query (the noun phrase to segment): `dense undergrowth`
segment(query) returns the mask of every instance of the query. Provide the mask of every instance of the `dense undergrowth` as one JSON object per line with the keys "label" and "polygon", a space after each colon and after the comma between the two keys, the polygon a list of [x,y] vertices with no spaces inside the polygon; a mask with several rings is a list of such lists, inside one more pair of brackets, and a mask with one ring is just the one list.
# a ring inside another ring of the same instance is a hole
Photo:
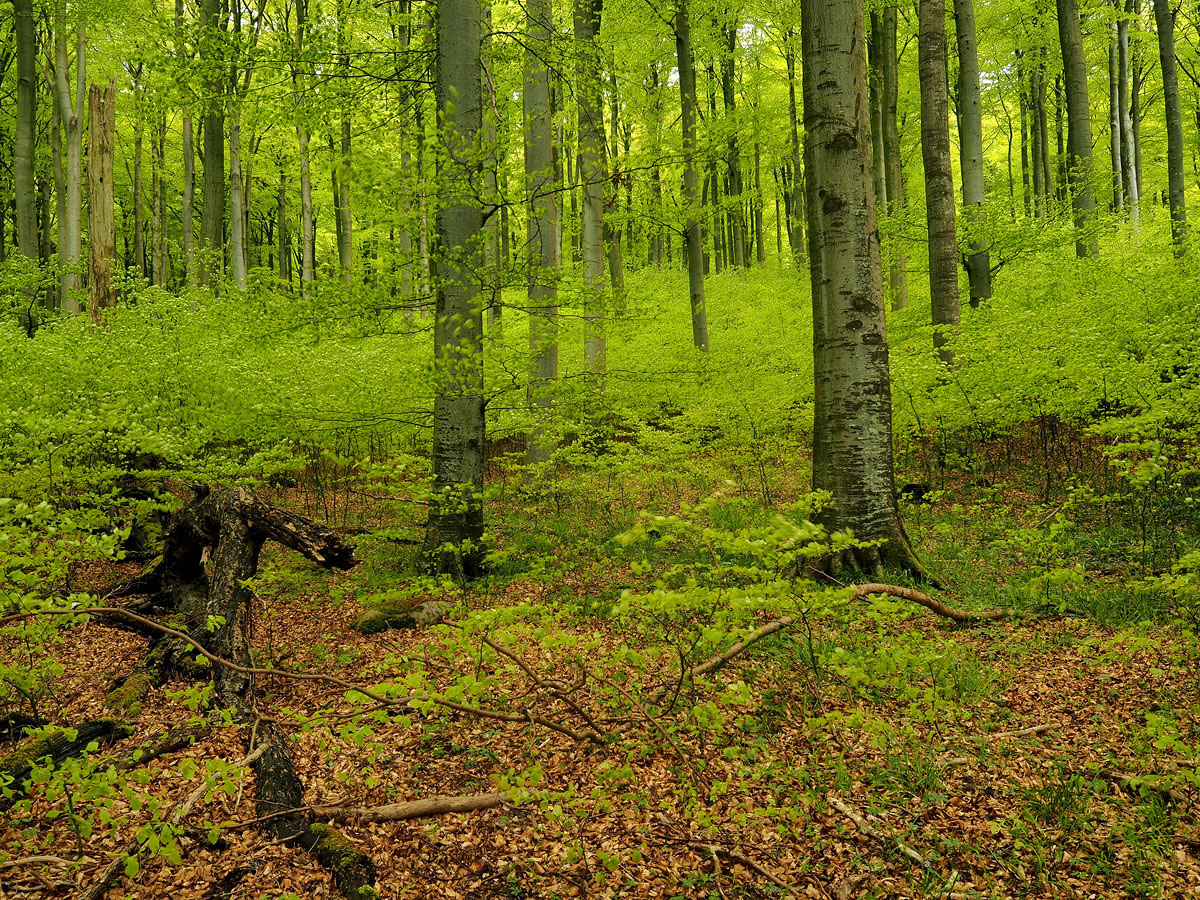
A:
{"label": "dense undergrowth", "polygon": [[[787,268],[723,274],[708,283],[712,354],[691,351],[680,271],[631,272],[620,316],[612,319],[606,397],[582,395],[582,337],[564,284],[562,442],[553,462],[532,472],[520,465],[526,336],[515,309],[488,341],[490,575],[470,586],[421,576],[417,547],[427,486],[429,322],[331,293],[302,302],[258,282],[246,296],[126,288],[126,302],[98,332],[78,322],[49,323],[31,340],[13,325],[0,338],[0,599],[6,613],[94,604],[98,590],[154,550],[154,524],[197,483],[249,482],[266,495],[355,535],[361,565],[336,578],[281,554],[270,555],[256,580],[258,664],[289,672],[325,672],[411,704],[379,707],[361,693],[269,676],[261,716],[286,723],[313,803],[350,799],[361,805],[503,788],[517,805],[436,822],[354,828],[350,837],[376,857],[384,896],[783,896],[1181,896],[1197,887],[1195,815],[1200,769],[1196,570],[1200,570],[1195,299],[1200,271],[1164,257],[1161,223],[1146,221],[1140,236],[1107,241],[1101,259],[1076,263],[1067,249],[1011,258],[998,272],[995,300],[964,315],[954,370],[934,364],[927,297],[889,318],[899,482],[917,485],[902,508],[921,555],[960,607],[1008,612],[1004,621],[958,629],[901,601],[852,598],[849,591],[793,577],[832,537],[813,525],[805,441],[812,425],[808,285]],[[45,854],[60,862],[14,868],[19,883],[48,897],[71,894],[136,833],[144,847],[125,867],[136,896],[320,896],[331,889],[310,860],[253,837],[231,722],[210,709],[204,684],[177,678],[118,716],[142,739],[158,725],[205,715],[219,730],[210,743],[117,775],[106,747],[59,766],[33,765],[29,785],[7,784],[0,864]],[[67,726],[103,712],[113,680],[125,674],[145,641],[75,619],[9,622],[0,641],[0,709]],[[445,624],[363,637],[348,626],[364,608],[416,604],[445,602]],[[787,620],[778,633],[722,667],[694,670],[766,622]],[[211,788],[187,828],[170,824],[168,813],[203,777]],[[834,801],[873,815],[876,839],[858,832]],[[227,894],[211,892],[219,872],[241,871]],[[130,473],[163,489],[131,492]],[[894,839],[916,850],[928,868],[903,855]]]}

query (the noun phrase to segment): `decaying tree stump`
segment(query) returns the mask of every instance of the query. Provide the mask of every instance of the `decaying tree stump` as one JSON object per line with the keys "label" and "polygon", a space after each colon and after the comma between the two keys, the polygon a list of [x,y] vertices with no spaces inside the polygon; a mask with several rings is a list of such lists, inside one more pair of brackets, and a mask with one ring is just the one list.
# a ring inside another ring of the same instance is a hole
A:
{"label": "decaying tree stump", "polygon": [[[148,600],[139,605],[161,612],[169,625],[187,633],[210,652],[243,668],[253,668],[251,652],[252,593],[245,584],[256,575],[263,543],[272,539],[327,568],[349,569],[356,563],[352,548],[334,532],[305,517],[267,503],[247,488],[235,487],[201,495],[174,516],[166,532],[162,554],[148,570],[115,594],[147,593]],[[285,733],[276,724],[260,722],[248,730],[255,744],[248,751],[267,745],[254,762],[257,815],[267,818],[262,827],[275,839],[295,844],[313,853],[332,874],[343,895],[356,900],[374,897],[375,868],[370,859],[333,828],[313,822],[310,813],[277,814],[303,807],[303,786],[290,756]],[[190,663],[196,654],[178,639],[156,638],[146,658],[109,696],[110,703],[139,704],[154,684],[164,682],[170,671]],[[232,709],[247,726],[256,722],[253,675],[216,664],[210,669],[216,705]]]}

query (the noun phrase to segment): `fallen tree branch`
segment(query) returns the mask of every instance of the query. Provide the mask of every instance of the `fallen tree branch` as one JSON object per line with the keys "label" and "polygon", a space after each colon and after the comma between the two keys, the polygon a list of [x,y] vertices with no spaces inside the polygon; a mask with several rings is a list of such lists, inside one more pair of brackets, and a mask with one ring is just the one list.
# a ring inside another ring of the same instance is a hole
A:
{"label": "fallen tree branch", "polygon": [[374,823],[399,821],[470,812],[497,807],[511,802],[510,796],[502,792],[452,797],[436,797],[395,803],[377,807],[319,806],[309,807],[314,815],[327,820],[345,823]]}
{"label": "fallen tree branch", "polygon": [[[125,859],[139,852],[143,843],[142,839],[134,838],[128,842],[105,870],[91,885],[78,895],[77,900],[100,900],[117,878],[124,866]],[[180,825],[196,804],[210,789],[206,780],[202,778],[201,784],[189,794],[171,817],[170,824],[174,826]],[[250,765],[265,753],[269,745],[264,743],[235,763],[235,767]]]}
{"label": "fallen tree branch", "polygon": [[28,865],[46,865],[53,866],[57,868],[70,868],[73,864],[69,861],[56,856],[46,855],[36,855],[4,862],[0,862],[0,869],[21,867]]}
{"label": "fallen tree branch", "polygon": [[726,856],[730,860],[753,870],[787,893],[796,896],[800,896],[799,892],[792,886],[787,883],[752,859],[727,848],[716,845],[706,845],[706,848]]}
{"label": "fallen tree branch", "polygon": [[884,843],[891,843],[905,856],[923,870],[931,871],[932,867],[919,853],[898,838],[886,835],[872,827],[869,823],[852,808],[838,797],[834,796],[829,798],[830,805],[853,822],[860,831],[867,836]]}
{"label": "fallen tree branch", "polygon": [[908,600],[916,603],[943,617],[962,623],[1000,620],[1008,617],[1007,613],[996,610],[978,611],[960,610],[949,607],[932,597],[919,591],[906,587],[876,583],[867,583],[853,586],[853,597],[859,599],[874,594],[882,594]]}
{"label": "fallen tree branch", "polygon": [[988,737],[992,739],[1000,739],[1024,737],[1032,736],[1046,732],[1057,726],[1056,723],[1047,723],[1021,729],[990,734]]}

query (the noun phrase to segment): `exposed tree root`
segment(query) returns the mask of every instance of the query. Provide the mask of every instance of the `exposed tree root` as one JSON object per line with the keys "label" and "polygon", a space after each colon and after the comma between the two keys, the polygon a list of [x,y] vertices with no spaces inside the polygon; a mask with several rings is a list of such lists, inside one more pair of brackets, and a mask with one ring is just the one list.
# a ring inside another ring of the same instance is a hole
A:
{"label": "exposed tree root", "polygon": [[995,610],[978,612],[967,610],[960,610],[949,607],[928,595],[910,588],[877,583],[867,583],[854,586],[854,597],[860,598],[873,594],[883,594],[905,599],[918,604],[945,618],[961,623],[998,620],[1007,618],[1007,613]]}

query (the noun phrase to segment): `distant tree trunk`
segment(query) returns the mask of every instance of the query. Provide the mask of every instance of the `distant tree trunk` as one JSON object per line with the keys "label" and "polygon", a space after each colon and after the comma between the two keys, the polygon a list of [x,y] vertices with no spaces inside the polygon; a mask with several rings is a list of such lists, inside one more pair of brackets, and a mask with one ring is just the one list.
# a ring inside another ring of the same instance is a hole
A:
{"label": "distant tree trunk", "polygon": [[344,286],[348,288],[352,284],[354,256],[352,206],[351,202],[352,128],[349,92],[350,70],[350,57],[346,45],[346,14],[345,0],[338,0],[336,7],[336,38],[338,62],[343,81],[341,89],[341,128],[340,153],[336,155],[333,165],[337,182],[336,207],[339,262]]}
{"label": "distant tree trunk", "polygon": [[484,203],[491,212],[484,220],[484,253],[485,291],[487,298],[486,326],[497,340],[503,340],[503,319],[501,259],[500,252],[500,218],[499,213],[502,203],[499,187],[499,168],[502,154],[499,145],[499,112],[494,76],[490,70],[493,60],[491,54],[492,8],[488,5],[483,5],[483,44],[482,51],[484,64],[481,68],[483,105],[482,148],[485,156],[484,171]]}
{"label": "distant tree trunk", "polygon": [[696,116],[697,102],[695,71],[690,35],[688,0],[679,0],[675,16],[674,27],[680,90],[684,161],[683,202],[685,209],[685,250],[688,271],[691,314],[694,346],[707,354],[709,343],[703,268],[703,245],[697,206],[699,187],[695,161],[697,150]]}
{"label": "distant tree trunk", "polygon": [[1028,134],[1028,96],[1022,80],[1019,99],[1020,107],[1020,144],[1023,197],[1023,208],[1025,216],[1031,216],[1032,208],[1029,141]]}
{"label": "distant tree trunk", "polygon": [[879,211],[887,210],[886,170],[883,147],[883,98],[882,79],[883,59],[885,52],[884,29],[879,11],[873,9],[870,13],[870,28],[868,51],[869,94],[873,175],[873,185]]}
{"label": "distant tree trunk", "polygon": [[1111,27],[1111,37],[1108,50],[1109,78],[1109,103],[1110,157],[1112,169],[1113,211],[1119,214],[1124,206],[1122,148],[1121,85],[1120,78],[1118,25],[1114,22]]}
{"label": "distant tree trunk", "polygon": [[919,571],[898,515],[893,478],[890,380],[876,211],[870,167],[870,132],[862,0],[802,0],[803,82],[813,314],[814,393],[813,488],[830,494],[831,506],[820,514],[830,529],[852,529],[857,538],[882,544],[838,555],[829,565],[845,561],[873,573],[889,562]]}
{"label": "distant tree trunk", "polygon": [[[606,209],[615,211],[619,209],[620,194],[619,187],[621,181],[628,178],[619,170],[620,98],[615,71],[611,74],[610,119],[610,153],[612,177],[606,183],[604,203]],[[610,216],[605,216],[605,239],[608,251],[608,266],[611,286],[615,300],[620,304],[624,295],[623,229],[612,224]],[[628,235],[630,231],[627,219],[624,231]]]}
{"label": "distant tree trunk", "polygon": [[[305,84],[300,65],[299,61],[292,69],[293,96],[298,116],[296,125],[300,171],[301,205],[301,294],[307,296],[315,275],[315,227],[313,212],[310,149],[310,132],[305,105]],[[307,33],[307,16],[308,0],[296,0],[297,24],[295,46],[297,57],[302,59]]]}
{"label": "distant tree trunk", "polygon": [[970,305],[974,307],[992,296],[991,274],[988,244],[978,233],[983,226],[983,206],[985,198],[983,155],[982,116],[980,96],[979,65],[973,0],[954,0],[954,7],[959,65],[960,161],[963,187],[964,218],[971,241],[971,252],[966,261],[969,283]]}
{"label": "distant tree trunk", "polygon": [[1058,25],[1064,68],[1064,79],[1068,112],[1068,149],[1071,196],[1077,233],[1076,250],[1078,257],[1090,257],[1098,254],[1097,238],[1091,231],[1095,214],[1091,183],[1092,161],[1092,141],[1088,97],[1087,70],[1076,0],[1057,0]]}
{"label": "distant tree trunk", "polygon": [[1066,155],[1063,132],[1063,99],[1062,78],[1061,74],[1056,74],[1054,86],[1055,110],[1055,126],[1057,149],[1055,172],[1055,201],[1062,203],[1067,199],[1067,168]]}
{"label": "distant tree trunk", "polygon": [[953,352],[949,345],[950,332],[960,321],[954,190],[949,137],[944,0],[920,0],[918,45],[921,109],[922,156],[925,171],[930,283],[934,345],[945,363],[953,362]]}
{"label": "distant tree trunk", "polygon": [[72,314],[81,312],[77,292],[81,288],[78,267],[81,254],[82,212],[82,114],[86,96],[86,26],[79,25],[74,101],[71,94],[64,8],[61,4],[57,12],[57,27],[55,45],[55,85],[59,115],[65,135],[66,155],[64,178],[64,192],[59,232],[59,250],[62,273],[60,280],[60,308]]}
{"label": "distant tree trunk", "polygon": [[530,264],[527,291],[529,311],[530,376],[528,395],[533,421],[527,444],[527,462],[540,463],[548,460],[553,449],[553,429],[549,427],[554,405],[554,387],[558,376],[557,291],[558,248],[556,238],[556,185],[553,158],[550,75],[545,58],[552,41],[553,9],[551,0],[528,0],[526,7],[526,41],[522,96],[525,143],[524,155]]}
{"label": "distant tree trunk", "polygon": [[[145,226],[143,162],[144,130],[143,90],[140,85],[135,85],[134,96],[134,157],[132,187],[132,198],[134,225],[134,266],[139,276],[144,278],[146,274]],[[139,80],[142,66],[139,62],[135,82]]]}
{"label": "distant tree trunk", "polygon": [[89,319],[93,325],[101,324],[105,310],[116,305],[111,283],[112,262],[116,257],[113,188],[113,156],[115,132],[116,80],[115,75],[104,90],[96,84],[91,85],[89,95],[88,192],[89,278]]}
{"label": "distant tree trunk", "polygon": [[[1129,18],[1118,18],[1119,107],[1122,147],[1122,178],[1125,197],[1129,206],[1131,218],[1136,224],[1140,218],[1141,181],[1140,176],[1140,149],[1136,132],[1138,127],[1131,109],[1130,87],[1131,73],[1131,50],[1129,34]],[[1135,89],[1133,102],[1135,106],[1140,106]],[[1116,5],[1119,12],[1121,3],[1117,0]],[[1136,114],[1140,120],[1140,108]],[[1134,73],[1135,83],[1138,76]],[[1127,5],[1127,13],[1131,11]]]}
{"label": "distant tree trunk", "polygon": [[1047,214],[1046,205],[1046,195],[1045,172],[1043,165],[1043,148],[1045,137],[1042,126],[1043,119],[1039,102],[1040,88],[1039,66],[1036,59],[1030,69],[1030,140],[1034,210],[1035,217],[1043,217]]}
{"label": "distant tree trunk", "polygon": [[247,286],[247,280],[244,199],[241,156],[241,131],[240,112],[235,105],[231,110],[229,118],[229,151],[230,161],[229,170],[230,192],[230,266],[233,282],[238,289],[245,290]]}
{"label": "distant tree trunk", "polygon": [[[39,258],[35,164],[37,84],[36,62],[37,44],[32,0],[13,0],[17,72],[17,95],[13,166],[15,213],[15,228],[19,252],[28,260],[35,261]],[[37,297],[37,288],[31,283],[23,288],[26,299],[27,314],[32,317]]]}
{"label": "distant tree trunk", "polygon": [[152,139],[152,218],[151,275],[153,283],[164,286],[167,282],[166,231],[166,207],[163,188],[164,184],[165,116],[160,113],[156,118],[154,132]]}
{"label": "distant tree trunk", "polygon": [[434,342],[434,416],[433,451],[434,497],[430,504],[425,547],[433,570],[467,579],[481,574],[484,559],[482,494],[485,421],[482,346],[483,322],[479,273],[484,215],[473,193],[482,178],[482,165],[475,148],[482,126],[481,65],[482,39],[482,11],[478,0],[440,0],[435,11],[437,101],[442,142],[447,151],[439,177],[443,198],[436,215],[438,247],[435,276],[437,299]]}
{"label": "distant tree trunk", "polygon": [[761,265],[766,263],[766,253],[764,239],[764,196],[762,184],[761,163],[762,148],[761,142],[756,140],[754,151],[754,168],[755,190],[754,219],[755,246],[757,251],[756,260]]}
{"label": "distant tree trunk", "polygon": [[202,43],[205,49],[204,56],[209,74],[205,84],[206,92],[203,140],[204,146],[203,205],[201,216],[200,250],[204,255],[200,270],[201,283],[210,284],[221,277],[224,261],[225,165],[224,68],[220,63],[223,51],[225,24],[225,14],[221,0],[200,0]]}
{"label": "distant tree trunk", "polygon": [[1045,49],[1040,54],[1041,58],[1038,64],[1038,109],[1043,191],[1043,195],[1047,210],[1050,209],[1052,199],[1057,195],[1051,159],[1051,150],[1046,99],[1046,74]]}
{"label": "distant tree trunk", "polygon": [[801,144],[799,130],[798,105],[796,97],[797,63],[794,44],[795,36],[790,30],[785,37],[785,59],[788,75],[791,164],[793,182],[791,186],[791,202],[787,211],[789,224],[788,234],[795,269],[799,272],[806,263],[805,214],[804,186],[805,181],[801,161]]}
{"label": "distant tree trunk", "polygon": [[195,284],[196,278],[194,219],[195,166],[195,157],[193,135],[193,124],[189,109],[185,106],[182,117],[183,191],[181,216],[182,222],[182,241],[185,260],[186,280],[189,285]]}
{"label": "distant tree trunk", "polygon": [[[1133,170],[1133,181],[1138,199],[1142,196],[1142,157],[1140,136],[1141,118],[1141,90],[1144,80],[1142,61],[1139,42],[1132,42],[1126,67],[1130,77],[1126,78],[1125,83],[1131,85],[1131,94],[1124,108],[1129,111],[1129,141],[1123,149],[1123,159],[1126,165],[1132,160]],[[1126,0],[1126,12],[1135,29],[1140,18],[1141,10],[1141,0]]]}
{"label": "distant tree trunk", "polygon": [[1167,139],[1169,199],[1172,223],[1172,232],[1175,256],[1180,258],[1185,253],[1187,236],[1182,121],[1174,40],[1175,11],[1169,6],[1169,0],[1153,0],[1157,29],[1164,93]]}
{"label": "distant tree trunk", "polygon": [[[904,210],[903,164],[898,126],[898,94],[897,7],[888,5],[883,12],[882,87],[883,142],[886,188],[889,215],[898,217]],[[908,307],[907,261],[903,246],[897,240],[889,250],[889,290],[892,308],[897,311]]]}
{"label": "distant tree trunk", "polygon": [[279,183],[277,197],[277,226],[279,279],[285,285],[290,285],[292,276],[290,263],[291,253],[287,211],[287,177],[284,162],[282,157],[279,161]]}
{"label": "distant tree trunk", "polygon": [[606,373],[605,308],[606,304],[603,206],[606,172],[600,57],[595,42],[601,23],[601,0],[574,0],[574,31],[579,53],[578,82],[575,87],[578,115],[579,170],[576,174],[581,184],[582,210],[579,241],[585,286],[583,311],[585,354],[588,369],[596,387],[603,389]]}
{"label": "distant tree trunk", "polygon": [[727,163],[729,174],[729,197],[734,201],[731,206],[732,256],[731,264],[739,268],[745,268],[750,264],[746,244],[746,231],[742,205],[744,187],[738,137],[735,84],[737,41],[737,28],[735,23],[724,28],[724,50],[721,61],[721,84],[724,109],[727,120],[732,121],[733,127],[729,129],[727,141]]}

